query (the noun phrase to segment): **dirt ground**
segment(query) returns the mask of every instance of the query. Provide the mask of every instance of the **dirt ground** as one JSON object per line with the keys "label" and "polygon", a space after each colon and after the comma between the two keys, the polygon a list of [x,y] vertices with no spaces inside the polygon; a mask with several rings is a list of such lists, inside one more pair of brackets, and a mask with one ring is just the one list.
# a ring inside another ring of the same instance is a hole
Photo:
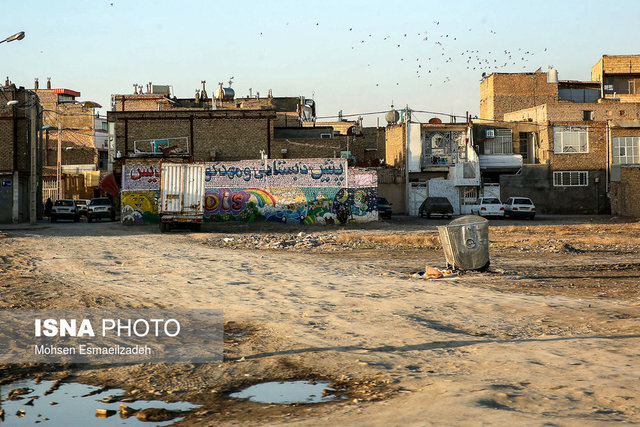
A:
{"label": "dirt ground", "polygon": [[[211,364],[61,365],[0,364],[0,384],[19,378],[59,379],[125,389],[131,397],[189,401],[203,405],[178,425],[296,424],[305,425],[479,425],[602,425],[640,422],[640,221],[600,217],[542,217],[533,221],[490,221],[491,268],[485,272],[467,272],[429,281],[415,274],[427,266],[446,267],[435,226],[447,221],[398,218],[364,226],[299,227],[252,224],[207,224],[201,234],[182,231],[160,234],[156,226],[127,227],[117,223],[63,223],[0,227],[0,309],[98,307],[223,308],[225,320],[224,362]],[[289,379],[330,380],[335,387],[346,389],[347,399],[338,402],[288,405],[262,404],[228,398],[229,393],[258,382]]]}

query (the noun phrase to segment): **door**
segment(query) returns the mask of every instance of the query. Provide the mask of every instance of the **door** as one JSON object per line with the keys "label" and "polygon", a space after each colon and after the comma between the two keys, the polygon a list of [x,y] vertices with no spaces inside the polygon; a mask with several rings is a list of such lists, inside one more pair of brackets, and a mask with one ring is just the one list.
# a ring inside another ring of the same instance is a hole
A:
{"label": "door", "polygon": [[409,215],[413,216],[417,216],[419,212],[419,208],[422,203],[428,196],[428,182],[414,182],[409,184]]}

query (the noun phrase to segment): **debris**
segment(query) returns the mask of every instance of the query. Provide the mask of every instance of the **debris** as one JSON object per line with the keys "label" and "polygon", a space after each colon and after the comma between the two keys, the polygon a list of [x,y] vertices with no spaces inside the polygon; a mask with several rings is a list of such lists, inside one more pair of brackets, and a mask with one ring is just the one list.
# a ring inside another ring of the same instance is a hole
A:
{"label": "debris", "polygon": [[114,396],[110,395],[106,395],[108,396],[103,397],[101,401],[104,403],[112,403],[119,400],[118,399],[118,398]]}
{"label": "debris", "polygon": [[19,417],[24,417],[26,415],[26,411],[22,410],[24,409],[19,409],[18,411],[17,409],[16,415]]}
{"label": "debris", "polygon": [[443,273],[438,270],[438,269],[431,267],[427,265],[425,268],[424,278],[431,278],[436,279],[444,277]]}

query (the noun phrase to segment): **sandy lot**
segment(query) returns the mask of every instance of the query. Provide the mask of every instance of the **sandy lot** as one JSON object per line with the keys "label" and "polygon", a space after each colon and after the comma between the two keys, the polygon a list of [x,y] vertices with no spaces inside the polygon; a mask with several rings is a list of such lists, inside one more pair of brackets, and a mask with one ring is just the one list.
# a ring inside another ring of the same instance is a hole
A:
{"label": "sandy lot", "polygon": [[[446,221],[401,218],[364,227],[282,227],[259,225],[208,225],[201,234],[177,231],[161,235],[155,226],[127,227],[117,223],[62,223],[0,228],[0,309],[90,307],[223,308],[225,319],[225,361],[218,364],[153,364],[118,366],[68,365],[0,365],[0,379],[3,384],[17,378],[59,379],[127,389],[136,398],[155,396],[169,401],[187,400],[204,405],[180,423],[187,425],[275,424],[330,425],[481,425],[593,425],[640,421],[640,222],[606,217],[544,218],[534,221],[491,221],[491,269],[485,273],[471,272],[430,281],[413,275],[427,265],[444,268],[444,259],[434,228]],[[323,404],[270,405],[228,399],[228,393],[257,382],[290,379],[326,379],[347,390],[348,400]]]}

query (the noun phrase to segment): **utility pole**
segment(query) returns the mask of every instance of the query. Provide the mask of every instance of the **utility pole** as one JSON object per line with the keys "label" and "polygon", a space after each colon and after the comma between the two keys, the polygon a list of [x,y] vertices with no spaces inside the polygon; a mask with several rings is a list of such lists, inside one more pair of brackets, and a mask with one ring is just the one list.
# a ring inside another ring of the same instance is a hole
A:
{"label": "utility pole", "polygon": [[30,187],[30,225],[35,225],[37,222],[37,211],[36,206],[37,204],[36,197],[38,181],[37,176],[37,170],[36,166],[38,157],[37,153],[36,134],[38,111],[37,95],[31,91],[30,102],[31,103],[30,110],[30,177],[29,181]]}
{"label": "utility pole", "polygon": [[57,175],[57,199],[62,199],[62,194],[61,171],[61,133],[62,129],[59,111],[58,103],[56,103],[56,114],[58,127],[57,134],[57,171],[56,169]]}

